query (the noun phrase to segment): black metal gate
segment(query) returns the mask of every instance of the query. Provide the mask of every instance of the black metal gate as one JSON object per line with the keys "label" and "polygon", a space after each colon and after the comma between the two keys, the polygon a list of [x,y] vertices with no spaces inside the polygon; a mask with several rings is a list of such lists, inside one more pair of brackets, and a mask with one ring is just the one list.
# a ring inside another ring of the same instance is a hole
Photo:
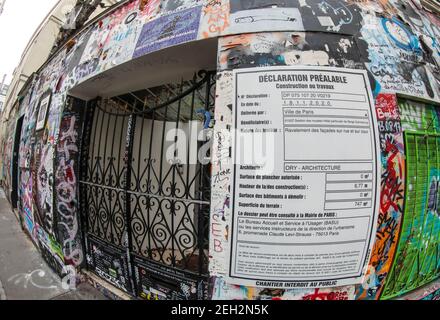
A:
{"label": "black metal gate", "polygon": [[203,155],[207,161],[200,161],[200,154],[209,142],[206,134],[214,107],[215,87],[215,74],[211,72],[200,72],[191,80],[172,85],[165,85],[90,103],[83,134],[82,163],[80,187],[81,211],[84,223],[88,268],[117,287],[140,298],[149,299],[204,299],[207,295],[208,269],[208,243],[210,200],[210,169],[209,154]]}

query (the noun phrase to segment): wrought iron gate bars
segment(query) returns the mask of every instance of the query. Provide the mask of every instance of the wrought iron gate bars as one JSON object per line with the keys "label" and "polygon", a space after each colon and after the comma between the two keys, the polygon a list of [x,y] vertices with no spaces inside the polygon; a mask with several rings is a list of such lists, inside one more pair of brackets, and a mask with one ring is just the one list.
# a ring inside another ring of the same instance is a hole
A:
{"label": "wrought iron gate bars", "polygon": [[[180,82],[178,96],[169,97],[177,91],[165,85],[169,99],[164,103],[158,103],[159,95],[155,95],[157,107],[149,107],[147,96],[144,103],[139,107],[141,99],[136,98],[131,106],[127,101],[124,112],[115,112],[115,107],[101,101],[91,104],[88,108],[89,117],[84,127],[84,138],[88,143],[83,143],[80,186],[81,210],[87,233],[93,235],[106,242],[126,250],[129,263],[130,286],[135,289],[134,280],[133,258],[154,262],[200,276],[206,282],[208,274],[208,245],[210,194],[210,165],[201,162],[194,166],[190,163],[191,141],[198,138],[190,136],[186,142],[186,170],[176,159],[178,155],[177,144],[179,138],[177,133],[185,118],[184,109],[190,109],[187,119],[189,124],[193,123],[197,103],[203,105],[203,110],[212,111],[215,101],[212,91],[215,86],[215,72],[200,71],[190,83]],[[169,121],[175,121],[174,158],[167,169],[164,162],[165,138]],[[145,151],[144,134],[149,121],[151,125],[149,136],[147,157],[143,158]],[[158,169],[157,152],[153,152],[155,142],[160,141],[160,160]],[[161,134],[154,129],[156,124],[163,126]],[[204,142],[197,142],[197,153]],[[124,161],[121,161],[122,149],[124,147]],[[124,134],[126,134],[125,145],[122,147]],[[117,149],[119,160],[114,156]],[[107,128],[103,125],[107,117]],[[120,134],[115,131],[121,126]],[[107,146],[111,138],[111,147]],[[114,126],[111,133],[110,124]],[[189,84],[189,89],[183,89]],[[154,93],[148,90],[150,96]]]}

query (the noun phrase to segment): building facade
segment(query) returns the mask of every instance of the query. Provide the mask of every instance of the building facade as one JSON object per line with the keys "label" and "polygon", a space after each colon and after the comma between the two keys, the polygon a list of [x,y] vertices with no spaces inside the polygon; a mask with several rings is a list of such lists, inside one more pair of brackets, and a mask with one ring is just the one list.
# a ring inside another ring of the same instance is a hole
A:
{"label": "building facade", "polygon": [[[234,299],[371,300],[400,298],[435,299],[440,289],[440,217],[438,206],[440,157],[439,153],[440,107],[440,20],[437,12],[427,10],[420,1],[266,0],[134,0],[121,2],[87,26],[34,73],[8,117],[3,135],[3,186],[24,227],[53,269],[73,282],[85,274],[108,283],[135,299]],[[257,149],[263,149],[263,159],[242,159]]]}

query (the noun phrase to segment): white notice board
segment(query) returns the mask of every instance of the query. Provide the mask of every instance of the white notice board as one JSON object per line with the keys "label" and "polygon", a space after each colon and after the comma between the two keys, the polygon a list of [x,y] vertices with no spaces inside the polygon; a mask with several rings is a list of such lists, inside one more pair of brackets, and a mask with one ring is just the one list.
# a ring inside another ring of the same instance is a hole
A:
{"label": "white notice board", "polygon": [[[367,267],[375,238],[380,194],[380,147],[374,102],[366,71],[325,67],[288,67],[242,69],[234,71],[235,101],[233,108],[234,129],[232,151],[234,166],[232,189],[232,214],[228,282],[241,285],[271,288],[310,288],[342,286],[361,283]],[[257,156],[249,158],[251,147],[269,150],[266,158]]]}

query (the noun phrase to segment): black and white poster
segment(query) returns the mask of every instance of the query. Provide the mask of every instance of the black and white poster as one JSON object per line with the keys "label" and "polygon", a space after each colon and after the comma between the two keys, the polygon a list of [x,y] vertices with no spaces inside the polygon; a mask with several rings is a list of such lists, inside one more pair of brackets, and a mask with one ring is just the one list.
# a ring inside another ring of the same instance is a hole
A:
{"label": "black and white poster", "polygon": [[235,103],[233,110],[234,133],[232,156],[234,161],[231,233],[228,282],[240,285],[271,288],[323,288],[357,284],[361,283],[367,267],[376,232],[376,223],[379,210],[380,180],[380,147],[374,103],[366,71],[326,67],[276,67],[272,68],[256,68],[234,71]]}

